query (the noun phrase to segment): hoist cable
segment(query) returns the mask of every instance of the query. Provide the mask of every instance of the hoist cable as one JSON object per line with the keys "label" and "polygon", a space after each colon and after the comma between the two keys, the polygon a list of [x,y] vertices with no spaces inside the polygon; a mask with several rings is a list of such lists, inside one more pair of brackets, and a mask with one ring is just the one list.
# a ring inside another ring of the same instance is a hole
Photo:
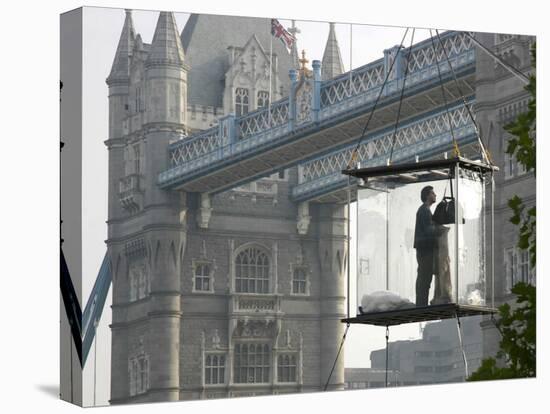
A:
{"label": "hoist cable", "polygon": [[349,329],[350,325],[349,321],[346,325],[346,328],[342,338],[341,343],[334,362],[328,378],[324,388],[324,391],[326,391],[330,382],[332,375],[339,357],[341,351],[345,341],[347,333]]}
{"label": "hoist cable", "polygon": [[388,164],[391,164],[395,142],[396,140],[396,134],[400,116],[403,99],[405,87],[406,82],[409,69],[410,55],[411,57],[412,51],[413,42],[414,40],[415,28],[413,28],[409,50],[407,56],[405,71],[401,91],[394,129],[392,138],[392,142],[390,150],[390,154],[388,160]]}
{"label": "hoist cable", "polygon": [[460,156],[460,152],[456,138],[454,132],[452,117],[450,116],[449,111],[448,104],[441,74],[440,66],[439,62],[435,43],[431,29],[429,29],[430,37],[431,41],[439,79],[440,83],[441,91],[445,107],[447,121],[449,124],[452,139],[455,153],[455,156]]}
{"label": "hoist cable", "polygon": [[482,154],[486,161],[491,165],[494,165],[486,149],[481,137],[478,126],[469,105],[466,101],[464,94],[459,84],[456,74],[452,65],[451,64],[450,59],[442,41],[439,33],[438,29],[435,29],[436,34],[439,43],[443,51],[448,64],[452,74],[458,91],[461,97],[463,104],[467,111],[469,116],[471,119],[474,126],[475,132],[477,136],[479,141]]}
{"label": "hoist cable", "polygon": [[385,387],[388,387],[388,367],[389,343],[389,326],[386,326],[386,333],[385,337],[386,341],[386,347],[385,374]]}
{"label": "hoist cable", "polygon": [[[362,133],[354,150],[353,151],[349,163],[348,161],[347,169],[351,168],[357,156],[358,150],[364,137],[375,111],[382,94],[389,78],[398,55],[401,51],[405,39],[408,32],[409,28],[407,27],[400,44],[395,57],[391,63],[388,71],[382,85],[366,123],[363,129]],[[350,93],[352,85],[350,80]]]}

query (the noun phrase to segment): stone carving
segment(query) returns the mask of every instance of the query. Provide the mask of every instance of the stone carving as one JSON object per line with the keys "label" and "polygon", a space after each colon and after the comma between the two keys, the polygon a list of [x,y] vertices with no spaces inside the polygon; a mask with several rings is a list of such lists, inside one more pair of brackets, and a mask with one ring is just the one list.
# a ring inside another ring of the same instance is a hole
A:
{"label": "stone carving", "polygon": [[215,349],[219,349],[220,347],[220,339],[217,328],[216,330],[215,328],[212,338],[212,347]]}
{"label": "stone carving", "polygon": [[244,320],[239,320],[237,324],[233,334],[235,337],[248,338],[274,338],[276,331],[276,324],[274,320],[254,320],[246,319]]}
{"label": "stone carving", "polygon": [[313,120],[312,119],[312,108],[313,90],[312,86],[309,81],[304,82],[296,93],[296,107],[297,111],[296,116],[297,124],[299,124]]}

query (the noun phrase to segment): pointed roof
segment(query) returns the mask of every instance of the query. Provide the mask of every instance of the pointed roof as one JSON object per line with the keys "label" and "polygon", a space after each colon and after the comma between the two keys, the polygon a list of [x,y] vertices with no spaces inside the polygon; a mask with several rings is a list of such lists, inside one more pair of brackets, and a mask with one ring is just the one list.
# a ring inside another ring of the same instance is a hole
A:
{"label": "pointed roof", "polygon": [[167,64],[180,66],[184,65],[184,52],[174,16],[172,12],[160,12],[146,65],[163,65]]}
{"label": "pointed roof", "polygon": [[122,31],[117,48],[110,74],[107,81],[114,79],[127,79],[129,76],[130,59],[133,49],[135,37],[135,33],[132,19],[131,10],[125,9],[126,15]]}
{"label": "pointed roof", "polygon": [[335,32],[334,23],[330,23],[329,35],[327,41],[324,52],[322,60],[322,80],[330,79],[344,72],[344,68],[338,43]]}
{"label": "pointed roof", "polygon": [[[269,54],[271,31],[271,19],[200,14],[191,14],[181,34],[181,38],[185,52],[186,61],[190,68],[188,72],[188,104],[205,105],[217,107],[222,107],[224,90],[225,75],[229,67],[229,58],[228,47],[232,46],[242,48],[254,34],[266,53]],[[272,38],[273,53],[277,56],[280,83],[287,92],[290,88],[289,69],[293,68],[291,57],[283,43],[274,38]]]}

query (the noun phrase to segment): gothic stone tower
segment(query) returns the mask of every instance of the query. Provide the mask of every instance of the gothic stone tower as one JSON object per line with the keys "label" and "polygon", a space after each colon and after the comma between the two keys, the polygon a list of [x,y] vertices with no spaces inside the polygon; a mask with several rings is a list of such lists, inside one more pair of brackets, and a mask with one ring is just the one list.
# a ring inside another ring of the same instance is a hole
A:
{"label": "gothic stone tower", "polygon": [[[158,174],[169,167],[168,146],[173,139],[185,139],[187,132],[201,128],[196,108],[202,103],[203,122],[217,122],[217,118],[235,111],[235,104],[246,110],[235,91],[245,89],[247,80],[254,82],[254,107],[259,107],[265,85],[266,41],[270,29],[265,19],[191,15],[180,39],[173,14],[161,11],[151,45],[144,44],[133,28],[131,12],[127,11],[112,70],[107,80],[109,88],[109,184],[108,253],[113,274],[111,392],[111,404],[151,401],[165,401],[323,390],[344,329],[339,321],[344,315],[345,208],[332,204],[300,206],[290,200],[290,188],[298,182],[296,167],[214,196],[163,190],[156,185]],[[276,49],[278,64],[273,73],[274,99],[288,94],[288,72],[292,65],[292,57],[279,45]],[[343,389],[343,358],[341,354],[328,389]],[[208,83],[217,88],[222,78],[225,86],[209,101]],[[210,48],[199,50],[200,33],[207,33]],[[227,34],[239,32],[242,39]],[[216,64],[221,73],[211,73]],[[217,55],[216,46],[224,53]]]}

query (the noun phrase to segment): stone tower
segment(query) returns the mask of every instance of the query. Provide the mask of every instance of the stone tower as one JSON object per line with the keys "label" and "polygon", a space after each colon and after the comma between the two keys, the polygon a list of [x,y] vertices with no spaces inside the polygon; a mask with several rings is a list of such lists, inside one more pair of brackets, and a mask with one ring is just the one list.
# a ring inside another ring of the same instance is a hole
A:
{"label": "stone tower", "polygon": [[[108,83],[110,108],[109,135],[109,212],[108,253],[113,274],[111,396],[113,404],[313,391],[324,390],[342,336],[344,311],[345,209],[336,205],[298,205],[290,200],[290,189],[299,181],[297,168],[287,169],[216,195],[162,190],[157,185],[158,174],[169,167],[169,147],[173,141],[186,140],[189,134],[216,124],[239,109],[243,114],[266,105],[270,98],[265,96],[271,78],[273,101],[289,94],[292,57],[278,41],[273,43],[272,77],[269,72],[269,19],[191,15],[180,37],[172,13],[160,13],[151,45],[145,44],[133,29],[132,14],[128,10]],[[329,389],[344,389],[342,353],[331,379]],[[244,89],[250,98],[244,106]]]}

